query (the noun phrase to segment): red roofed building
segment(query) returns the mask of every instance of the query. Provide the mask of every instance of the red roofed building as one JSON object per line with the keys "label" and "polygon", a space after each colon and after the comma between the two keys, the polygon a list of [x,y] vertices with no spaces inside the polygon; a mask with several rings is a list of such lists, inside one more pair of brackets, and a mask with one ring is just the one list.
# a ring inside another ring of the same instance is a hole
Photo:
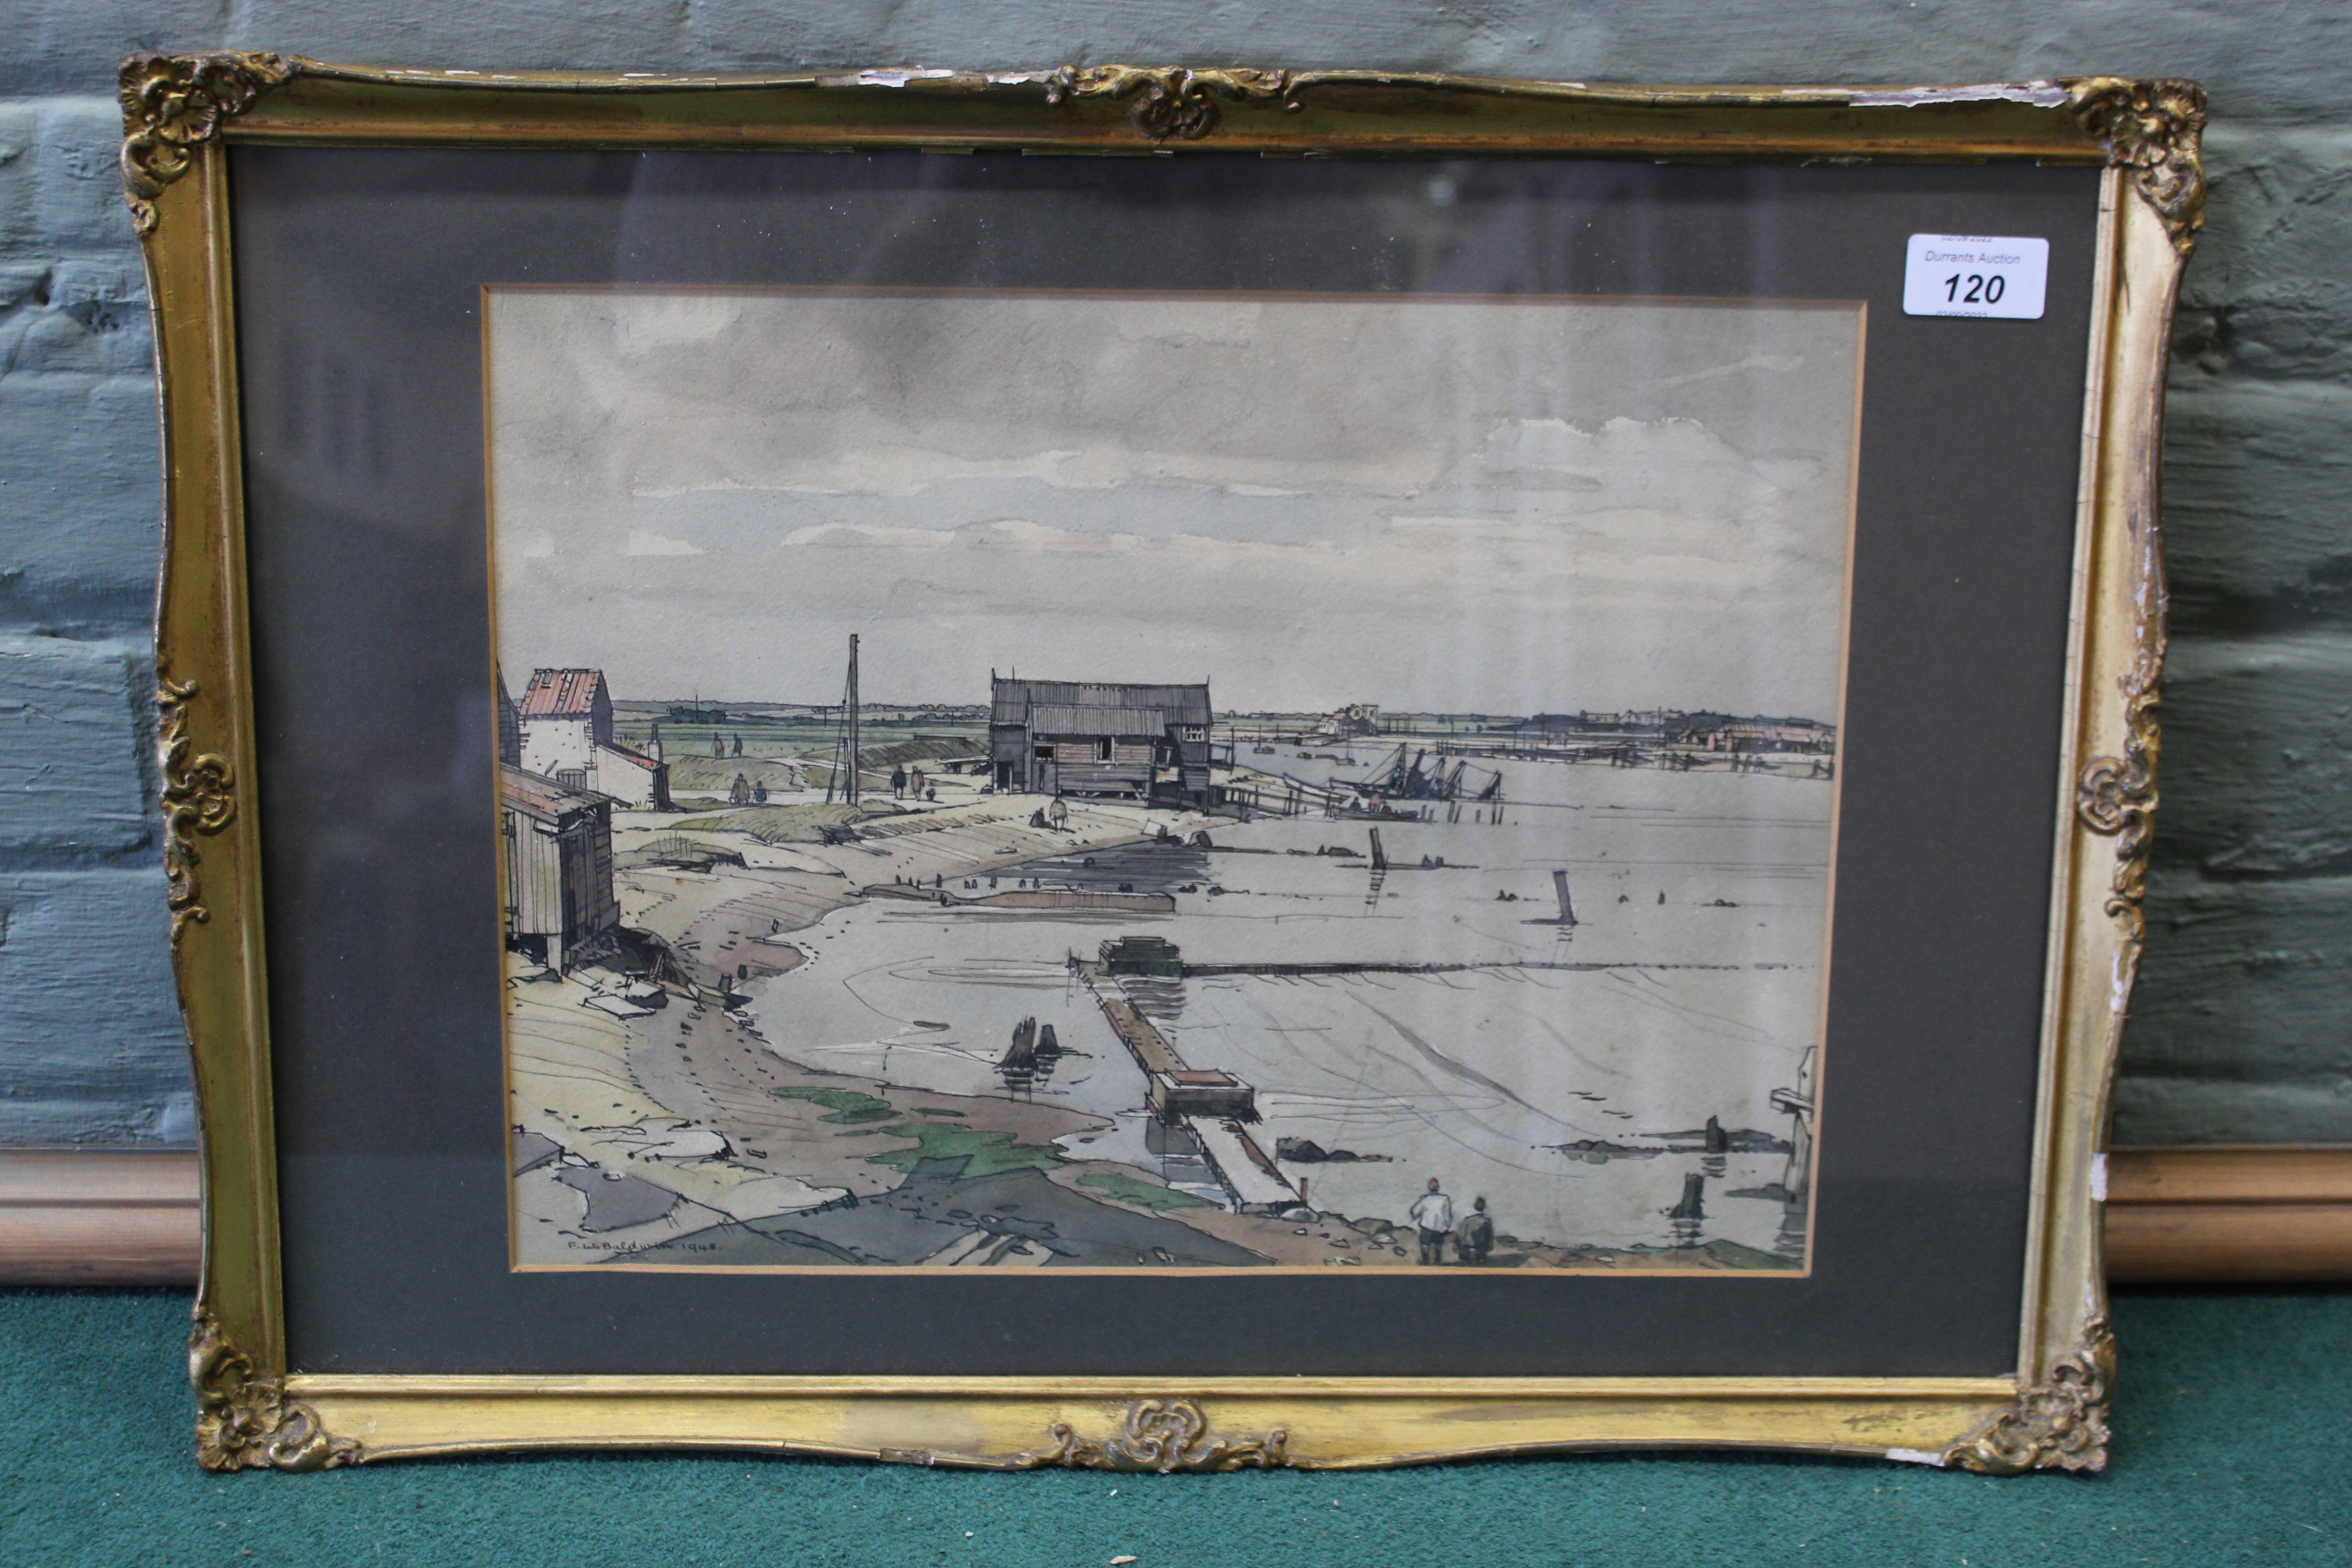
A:
{"label": "red roofed building", "polygon": [[518,707],[521,741],[520,766],[571,788],[592,791],[638,809],[669,810],[668,772],[656,738],[645,753],[619,743],[614,736],[613,706],[602,670],[591,668],[541,668],[535,669]]}

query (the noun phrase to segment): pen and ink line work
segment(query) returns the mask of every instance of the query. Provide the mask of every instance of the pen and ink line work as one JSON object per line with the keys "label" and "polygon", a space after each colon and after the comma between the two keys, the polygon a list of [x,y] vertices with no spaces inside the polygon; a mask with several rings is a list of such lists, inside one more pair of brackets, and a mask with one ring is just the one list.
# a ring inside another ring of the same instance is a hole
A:
{"label": "pen and ink line work", "polygon": [[515,1267],[530,1268],[1392,1269],[1799,1277],[1811,1262],[1863,316],[1859,305],[1534,297],[1225,295],[933,289],[508,288],[487,294],[499,838]]}

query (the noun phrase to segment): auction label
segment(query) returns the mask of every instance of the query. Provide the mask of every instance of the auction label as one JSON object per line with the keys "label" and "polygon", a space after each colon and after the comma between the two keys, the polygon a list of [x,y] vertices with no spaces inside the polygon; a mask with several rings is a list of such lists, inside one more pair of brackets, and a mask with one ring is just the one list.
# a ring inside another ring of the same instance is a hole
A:
{"label": "auction label", "polygon": [[1906,314],[2037,320],[2043,315],[2049,245],[2046,238],[1916,234],[1909,237],[1903,306]]}

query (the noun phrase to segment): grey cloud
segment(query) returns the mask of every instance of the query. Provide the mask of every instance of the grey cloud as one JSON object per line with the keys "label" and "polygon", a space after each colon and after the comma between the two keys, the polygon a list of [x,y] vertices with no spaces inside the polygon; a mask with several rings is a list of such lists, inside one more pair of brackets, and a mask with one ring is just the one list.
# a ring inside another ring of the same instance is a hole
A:
{"label": "grey cloud", "polygon": [[1225,702],[1315,708],[1347,700],[1489,710],[1657,701],[1829,711],[1834,704],[1857,333],[1851,314],[1819,310],[1009,296],[564,294],[499,295],[492,303],[493,418],[502,637],[510,663],[604,662],[625,692],[719,691],[789,700],[831,686],[840,637],[861,629],[878,673],[900,666],[900,700],[971,700],[990,666],[1091,671],[1106,679],[1211,673]]}

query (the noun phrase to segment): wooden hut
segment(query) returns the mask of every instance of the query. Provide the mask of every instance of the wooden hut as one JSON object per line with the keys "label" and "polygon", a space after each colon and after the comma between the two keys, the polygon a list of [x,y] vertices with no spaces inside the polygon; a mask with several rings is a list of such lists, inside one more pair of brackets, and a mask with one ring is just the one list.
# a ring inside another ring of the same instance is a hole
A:
{"label": "wooden hut", "polygon": [[1209,738],[1212,714],[1209,686],[1061,682],[1009,679],[992,679],[991,760],[996,788],[1003,792],[1129,799],[1205,809],[1211,799]]}
{"label": "wooden hut", "polygon": [[610,799],[510,765],[501,765],[499,787],[501,846],[504,859],[506,937],[509,944],[562,971],[618,926],[619,913],[614,892]]}

